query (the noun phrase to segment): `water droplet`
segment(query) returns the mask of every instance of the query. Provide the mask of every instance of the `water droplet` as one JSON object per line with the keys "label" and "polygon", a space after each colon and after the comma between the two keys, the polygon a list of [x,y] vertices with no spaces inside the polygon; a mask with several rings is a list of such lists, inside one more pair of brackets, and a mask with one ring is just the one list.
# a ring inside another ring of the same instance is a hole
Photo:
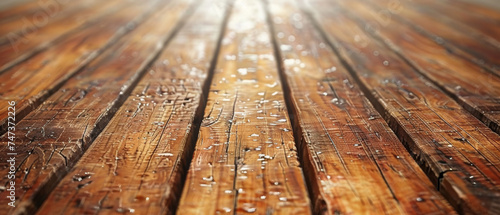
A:
{"label": "water droplet", "polygon": [[265,85],[272,88],[277,86],[278,84],[279,83],[275,82],[272,84],[267,84]]}
{"label": "water droplet", "polygon": [[256,208],[252,208],[244,207],[244,210],[249,213],[252,213],[256,211]]}
{"label": "water droplet", "polygon": [[440,37],[436,37],[435,40],[438,44],[443,44],[444,43],[444,39]]}
{"label": "water droplet", "polygon": [[294,21],[301,21],[302,19],[302,18],[301,14],[297,13],[294,13],[293,16],[292,15]]}
{"label": "water droplet", "polygon": [[236,56],[234,55],[226,55],[225,58],[227,60],[236,60]]}
{"label": "water droplet", "polygon": [[164,125],[164,122],[160,122],[156,121],[152,123],[155,125]]}
{"label": "water droplet", "polygon": [[247,73],[247,68],[240,68],[237,70],[240,75],[246,75]]}
{"label": "water droplet", "polygon": [[280,48],[282,51],[291,51],[292,50],[292,46],[290,45],[281,45]]}
{"label": "water droplet", "polygon": [[130,208],[126,208],[120,207],[115,210],[119,213],[124,213],[128,212],[133,213],[135,212],[135,209]]}

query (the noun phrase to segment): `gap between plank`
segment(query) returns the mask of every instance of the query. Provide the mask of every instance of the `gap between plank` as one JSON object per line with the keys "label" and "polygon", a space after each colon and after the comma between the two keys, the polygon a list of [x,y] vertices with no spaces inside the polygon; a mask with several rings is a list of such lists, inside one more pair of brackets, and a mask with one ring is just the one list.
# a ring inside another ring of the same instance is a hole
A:
{"label": "gap between plank", "polygon": [[[414,146],[413,140],[400,124],[397,123],[396,119],[387,112],[385,110],[381,103],[374,96],[367,87],[363,83],[359,78],[355,71],[340,54],[338,48],[331,42],[326,33],[320,26],[315,17],[311,14],[312,12],[304,7],[302,7],[302,11],[307,15],[321,36],[334,52],[341,63],[351,75],[358,85],[364,94],[368,99],[375,109],[384,119],[400,141],[401,141],[408,152],[412,152],[409,147],[412,143]],[[439,190],[442,179],[445,173],[450,171],[444,171],[439,173],[439,177],[436,183],[436,190],[440,191]],[[425,168],[425,163],[422,163],[412,156],[429,178],[428,169]],[[424,78],[428,79],[427,77]]]}
{"label": "gap between plank", "polygon": [[[119,109],[130,95],[139,82],[146,73],[146,72],[152,65],[157,59],[164,50],[162,49],[157,52],[149,61],[143,68],[138,69],[139,71],[136,75],[135,79],[131,82],[130,87],[127,88],[122,95],[119,95],[114,104],[110,108],[109,113],[108,111],[104,117],[98,119],[95,123],[95,129],[92,130],[89,135],[89,142],[81,144],[87,146],[82,148],[82,154],[77,160],[84,154],[100,133],[101,133],[111,120]],[[193,12],[198,6],[200,4],[195,4],[200,0],[197,0],[187,9],[181,17],[179,22],[175,26],[172,30],[163,44],[164,48],[166,47],[184,25],[186,20],[190,17]],[[41,189],[47,192],[35,192],[33,199],[38,201],[34,201],[35,207],[34,212],[38,211],[41,206],[45,201],[52,191],[67,174],[67,172],[59,178],[53,180],[57,180],[59,181],[50,187],[42,187]],[[151,13],[140,22],[147,20],[154,13]],[[77,73],[81,71],[87,67],[83,66]],[[67,80],[59,86],[58,84],[58,88],[63,85]],[[115,41],[114,42],[119,41],[119,38]],[[58,90],[56,89],[54,92]],[[111,46],[112,44],[108,45]]]}
{"label": "gap between plank", "polygon": [[[439,35],[432,33],[425,29],[420,25],[413,24],[411,21],[404,18],[397,14],[391,13],[392,14],[399,18],[394,20],[404,25],[408,25],[417,32],[434,41],[437,39],[435,38],[440,36]],[[500,77],[500,73],[496,72],[484,64],[479,63],[473,59],[462,55],[463,54],[458,54],[454,51],[449,52],[455,56],[470,62],[480,67],[489,73],[498,77]],[[449,50],[453,49],[462,51],[467,53],[473,56],[478,59],[480,59],[468,50],[464,49],[457,45],[454,41],[445,40],[445,43],[439,43],[439,45]],[[380,40],[381,42],[395,52],[395,53],[406,61],[408,61],[403,57],[396,51],[382,40]],[[381,8],[370,1],[363,1],[368,4],[374,8]],[[358,18],[353,19],[359,23]],[[411,63],[408,62],[406,63],[413,67]],[[373,33],[368,30],[365,30],[371,34]],[[341,10],[346,11],[345,8]],[[350,14],[352,15],[351,12],[347,12]],[[440,85],[435,84],[438,86]],[[365,29],[367,28],[362,28]],[[492,63],[494,62],[489,62]]]}
{"label": "gap between plank", "polygon": [[[96,24],[104,19],[109,15],[118,11],[126,7],[122,4],[121,6],[102,14],[97,14],[97,18],[81,25],[63,34],[56,37],[48,43],[41,46],[37,46],[32,50],[21,55],[9,62],[4,65],[0,65],[0,74],[5,72],[19,64],[24,62],[30,59],[51,46],[70,37],[70,36],[91,26]],[[34,34],[35,34],[41,29],[53,23],[50,23],[46,25],[37,29]],[[2,44],[10,43],[10,41],[6,40]],[[61,20],[69,17],[60,17]],[[61,21],[56,19],[51,22]],[[22,31],[15,31],[16,34]],[[26,34],[29,36],[36,36],[32,35]],[[117,41],[120,39],[118,38],[115,40]],[[5,36],[0,39],[2,39],[7,36]],[[8,34],[13,33],[12,31]],[[67,15],[66,13],[62,15]]]}
{"label": "gap between plank", "polygon": [[[475,109],[464,101],[456,94],[447,89],[444,85],[440,84],[420,69],[400,52],[394,47],[384,41],[384,39],[371,30],[366,28],[363,28],[367,34],[379,42],[392,51],[415,71],[420,75],[421,75],[428,81],[439,88],[443,92],[448,96],[454,100],[468,112],[489,128],[494,132],[500,135],[499,125],[492,121],[486,116],[478,110]],[[483,65],[480,65],[460,55],[456,55],[455,52],[452,52],[453,55],[460,58],[465,59],[486,70],[490,74],[500,77],[500,75],[494,72],[488,68]],[[356,16],[343,8],[341,10],[346,12],[350,19],[354,20],[361,27],[363,23],[360,18]],[[402,23],[407,24],[413,28],[418,32],[431,39],[432,39],[432,35],[424,30],[418,30],[410,23],[405,20]],[[442,47],[448,48],[449,46],[443,44]],[[370,3],[371,7],[376,7],[376,6]],[[453,44],[453,42],[449,42],[449,43]]]}
{"label": "gap between plank", "polygon": [[[184,150],[184,154],[186,154],[182,156],[186,162],[181,166],[184,170],[181,174],[181,188],[179,193],[176,193],[178,200],[180,200],[183,191],[185,186],[186,179],[193,156],[201,125],[204,115],[204,111],[206,107],[209,94],[210,86],[212,82],[215,71],[224,33],[230,16],[232,12],[233,2],[232,0],[226,0],[227,5],[221,27],[220,28],[215,50],[214,54],[210,62],[210,66],[207,73],[208,74],[206,79],[202,86],[202,94],[200,97],[200,102],[197,108],[195,113],[195,117],[192,123],[193,126],[188,135],[187,146]],[[180,201],[179,201],[177,201],[174,206],[174,214],[175,214],[179,206]]]}
{"label": "gap between plank", "polygon": [[302,168],[302,177],[305,178],[307,191],[310,200],[310,207],[313,212],[316,204],[313,192],[312,193],[313,188],[310,187],[318,183],[311,181],[310,177],[305,177],[304,173],[308,172],[305,164],[304,153],[305,153],[304,146],[302,142],[302,134],[303,132],[301,127],[296,119],[297,110],[293,104],[291,94],[291,89],[288,83],[284,69],[282,59],[283,59],[279,50],[278,42],[274,36],[276,34],[274,26],[271,18],[271,14],[269,8],[269,0],[261,0],[265,10],[266,18],[270,31],[270,35],[272,43],[278,71],[279,77],[282,85],[282,89],[285,100],[285,103],[289,117],[292,129],[295,145],[297,149],[297,156],[300,163],[300,167]]}
{"label": "gap between plank", "polygon": [[[343,8],[341,10],[345,12],[349,18],[353,20],[359,26],[370,36],[378,42],[382,44],[394,53],[408,65],[416,72],[420,75],[424,77],[426,81],[428,81],[439,88],[440,90],[459,104],[468,112],[489,128],[494,132],[500,135],[500,131],[497,124],[493,121],[492,121],[478,110],[475,109],[464,101],[460,99],[460,97],[449,90],[443,85],[439,83],[433,79],[419,68],[394,47],[389,44],[382,38],[370,29],[363,28],[363,23],[360,18],[356,16]],[[498,75],[487,68],[483,66],[479,65],[482,68],[486,70],[491,74],[495,75],[499,77]],[[454,56],[462,58],[464,57],[452,53]],[[426,32],[422,32],[425,36],[430,37]],[[449,46],[442,45],[446,48]]]}
{"label": "gap between plank", "polygon": [[[19,121],[25,117],[31,112],[39,107],[45,100],[51,96],[56,92],[70,79],[76,77],[80,73],[94,60],[108,48],[112,46],[122,38],[135,29],[136,28],[130,28],[125,25],[117,30],[111,37],[102,47],[98,49],[83,64],[78,67],[71,73],[67,77],[63,78],[60,82],[56,84],[51,88],[46,90],[46,94],[34,100],[30,99],[30,105],[15,114]],[[152,5],[147,11],[139,15],[140,18],[136,20],[133,19],[126,23],[129,24],[139,25],[152,16],[152,14],[159,8],[152,6],[156,6],[159,4],[159,1]],[[0,124],[0,136],[4,135],[7,131],[7,123],[3,123],[5,124]],[[23,62],[27,59],[20,61]],[[85,30],[83,28],[79,30]],[[33,55],[29,57],[36,56]],[[39,54],[39,52],[36,53]]]}

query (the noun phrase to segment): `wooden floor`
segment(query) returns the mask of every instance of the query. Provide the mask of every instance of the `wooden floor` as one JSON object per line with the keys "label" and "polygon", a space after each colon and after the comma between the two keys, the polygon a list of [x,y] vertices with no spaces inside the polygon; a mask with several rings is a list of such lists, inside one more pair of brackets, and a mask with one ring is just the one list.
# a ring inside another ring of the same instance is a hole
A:
{"label": "wooden floor", "polygon": [[353,0],[349,1],[335,0],[80,0],[2,0],[0,15],[0,214],[341,214],[500,214],[500,6],[496,0]]}

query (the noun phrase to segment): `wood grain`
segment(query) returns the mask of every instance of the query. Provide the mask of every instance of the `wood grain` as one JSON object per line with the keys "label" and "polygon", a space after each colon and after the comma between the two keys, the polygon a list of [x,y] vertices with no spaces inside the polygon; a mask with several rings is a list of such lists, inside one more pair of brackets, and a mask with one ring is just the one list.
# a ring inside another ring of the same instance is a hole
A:
{"label": "wood grain", "polygon": [[438,192],[389,127],[365,97],[351,76],[338,60],[334,52],[321,37],[308,18],[293,1],[269,1],[271,17],[274,23],[274,33],[291,94],[290,100],[294,111],[296,132],[300,140],[304,170],[312,195],[315,214],[452,214],[456,213],[445,199]]}
{"label": "wood grain", "polygon": [[[445,23],[454,24],[454,28],[461,31],[466,30],[472,29],[476,32],[481,36],[488,39],[494,40],[494,44],[500,44],[500,29],[499,22],[495,22],[495,20],[490,18],[484,18],[479,15],[463,10],[465,8],[451,6],[445,2],[437,1],[423,0],[425,1],[419,1],[414,4],[416,9],[424,14],[433,15],[435,18],[442,19]],[[476,6],[469,6],[473,8]]]}
{"label": "wood grain", "polygon": [[[0,10],[0,212],[8,214],[388,214],[500,214],[500,8],[494,0],[351,0],[145,0],[72,0],[3,0]],[[10,169],[6,128],[8,101],[16,101],[16,208],[10,207],[8,173]]]}
{"label": "wood grain", "polygon": [[[336,1],[344,7],[344,12],[357,22],[360,27],[365,27],[365,29],[374,29],[366,31],[380,41],[384,43],[401,56],[414,68],[446,92],[467,110],[483,122],[495,132],[500,133],[500,77],[494,75],[484,70],[480,67],[453,54],[448,52],[446,48],[436,43],[429,38],[413,30],[411,27],[395,22],[385,26],[381,25],[375,26],[370,24],[370,20],[376,19],[377,15],[376,11],[371,9],[364,4],[353,1],[348,2]],[[358,13],[349,13],[348,10],[354,10]]]}
{"label": "wood grain", "polygon": [[385,119],[440,191],[460,213],[482,214],[487,213],[498,213],[499,208],[500,152],[498,144],[500,137],[471,115],[437,87],[421,76],[410,66],[384,45],[373,39],[336,7],[324,0],[310,2],[311,13],[318,25],[324,32],[329,42],[358,81],[362,89],[379,112],[383,113]]}
{"label": "wood grain", "polygon": [[0,85],[0,117],[0,132],[5,132],[7,109],[7,101],[16,100],[16,118],[18,122],[31,111],[39,105],[68,79],[78,72],[81,68],[87,64],[106,49],[110,45],[115,42],[121,37],[132,30],[135,26],[139,24],[147,17],[157,4],[157,0],[153,0],[141,3],[131,3],[118,12],[112,14],[100,23],[77,33],[31,58],[1,74],[0,79],[4,80]]}
{"label": "wood grain", "polygon": [[76,30],[82,30],[94,24],[94,25],[111,13],[115,12],[130,4],[130,2],[114,1],[95,1],[85,1],[87,4],[85,8],[77,7],[72,9],[75,11],[66,11],[62,14],[57,13],[54,17],[48,19],[46,24],[40,25],[36,25],[29,21],[22,25],[17,23],[13,24],[13,28],[18,28],[18,31],[9,31],[7,34],[0,37],[0,73],[4,72],[15,65],[31,57],[41,51],[68,37]]}
{"label": "wood grain", "polygon": [[1,2],[0,3],[0,8],[2,11],[2,12],[24,3],[31,1],[34,1],[32,0],[5,0]]}
{"label": "wood grain", "polygon": [[267,214],[310,214],[310,205],[304,178],[299,164],[291,126],[284,99],[272,43],[263,5],[258,1],[236,0],[222,42],[213,79],[211,83],[208,99],[195,150],[178,210],[178,214],[242,214],[246,213]]}
{"label": "wood grain", "polygon": [[[195,1],[194,4],[200,8],[190,17],[150,68],[105,129],[71,171],[54,190],[39,212],[39,214],[77,214],[88,213],[111,214],[127,213],[148,214],[171,214],[175,212],[193,147],[194,138],[200,124],[203,107],[203,92],[208,90],[208,72],[212,66],[225,13],[223,6],[216,8],[217,1]],[[158,22],[172,25],[178,21],[173,18],[173,14],[179,14],[187,8],[187,1],[181,0],[161,11],[159,17],[152,19],[144,29],[153,29]],[[185,14],[191,14],[191,9]]]}
{"label": "wood grain", "polygon": [[2,23],[5,21],[9,21],[13,19],[19,18],[23,16],[33,16],[34,14],[35,13],[44,10],[40,6],[39,2],[35,0],[32,0],[24,3],[20,3],[11,7],[3,9],[0,13],[0,23]]}
{"label": "wood grain", "polygon": [[[388,27],[395,22],[400,22],[413,28],[418,32],[432,38],[438,44],[445,47],[451,53],[462,57],[464,60],[473,62],[500,77],[500,59],[495,56],[500,56],[500,44],[496,36],[489,36],[479,32],[476,28],[483,26],[486,28],[499,28],[494,25],[482,22],[478,22],[474,27],[467,26],[441,14],[433,11],[428,7],[422,7],[408,1],[401,1],[395,6],[391,6],[392,1],[388,0],[377,1],[367,0],[364,3],[378,12],[378,18],[372,21],[372,23],[377,22],[381,25]],[[470,8],[475,8],[471,4]]]}
{"label": "wood grain", "polygon": [[28,14],[18,18],[14,19],[9,19],[1,22],[2,26],[0,29],[0,37],[5,37],[9,33],[21,34],[30,32],[31,31],[36,31],[36,28],[42,27],[48,24],[55,19],[66,17],[79,9],[84,9],[90,7],[95,7],[95,1],[89,0],[91,1],[70,1],[64,4],[61,4],[55,1],[50,7],[41,8],[39,1],[39,11],[33,14]]}
{"label": "wood grain", "polygon": [[[36,210],[63,176],[67,173],[109,121],[137,83],[147,67],[160,52],[163,48],[166,40],[172,37],[187,9],[190,2],[182,3],[175,2],[158,5],[159,9],[144,23],[110,47],[86,67],[75,77],[70,79],[38,108],[33,111],[16,125],[17,161],[16,183],[20,189],[16,193],[18,199],[15,213],[30,212]],[[7,206],[7,193],[3,187],[0,197],[0,210],[8,211],[15,209]],[[6,155],[2,153],[1,161],[1,173],[7,176],[8,168]],[[7,150],[7,142],[3,141],[1,145],[2,152]],[[8,178],[2,178],[0,184],[8,184]],[[166,23],[160,28],[156,28],[158,21]],[[6,140],[6,134],[1,139]]]}
{"label": "wood grain", "polygon": [[[500,22],[500,16],[499,9],[500,11],[500,6],[496,5],[496,2],[491,0],[478,0],[474,1],[462,0],[457,1],[447,0],[442,1],[445,3],[452,3],[459,9],[473,13],[474,15],[483,17],[487,19],[491,19],[492,21],[493,22],[499,24]],[[482,4],[482,2],[488,2],[492,5],[495,5],[491,7],[486,4]]]}

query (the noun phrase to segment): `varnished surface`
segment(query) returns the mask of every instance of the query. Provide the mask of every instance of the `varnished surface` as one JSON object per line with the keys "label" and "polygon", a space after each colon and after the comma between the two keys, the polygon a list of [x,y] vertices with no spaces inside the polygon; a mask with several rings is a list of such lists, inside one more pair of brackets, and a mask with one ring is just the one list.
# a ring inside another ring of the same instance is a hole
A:
{"label": "varnished surface", "polygon": [[[500,194],[498,184],[500,173],[498,167],[500,156],[500,137],[475,118],[444,93],[440,91],[438,86],[434,85],[423,77],[410,65],[376,38],[371,38],[364,25],[358,26],[355,20],[339,7],[332,13],[323,9],[334,3],[325,1],[315,1],[311,7],[319,26],[323,28],[330,43],[335,46],[340,56],[356,76],[370,99],[383,115],[401,140],[409,149],[412,154],[443,194],[449,198],[463,195],[463,198],[450,199],[450,203],[465,213],[496,211],[497,198]],[[352,39],[352,35],[356,35],[357,43],[349,44]]]}
{"label": "varnished surface", "polygon": [[[141,214],[169,214],[173,212],[182,186],[183,175],[186,171],[190,152],[191,137],[198,127],[191,125],[197,114],[211,59],[215,51],[220,26],[223,20],[223,12],[218,18],[206,19],[209,15],[208,5],[211,1],[202,1],[191,17],[187,19],[186,25],[180,28],[178,34],[167,46],[132,92],[106,128],[94,142],[89,150],[62,181],[47,200],[46,204],[40,209],[39,213],[61,213],[68,214],[95,213],[106,214],[130,212]],[[149,22],[149,29],[158,22],[173,23],[190,6],[190,1],[174,1]],[[182,49],[187,48],[185,44],[189,44],[189,48],[198,49],[199,52],[188,52],[184,55],[177,55]],[[165,28],[155,28],[161,30]]]}
{"label": "varnished surface", "polygon": [[[180,20],[189,5],[173,2],[160,5],[162,9],[155,12],[139,27],[110,47],[94,61],[89,64],[79,75],[69,80],[37,109],[31,112],[24,120],[17,124],[19,151],[17,159],[25,161],[19,167],[17,184],[31,188],[23,192],[17,191],[24,203],[16,207],[17,211],[29,211],[34,207],[39,207],[50,191],[55,187],[57,180],[66,174],[89,146],[123,102],[125,96],[130,95],[131,85],[135,85],[138,78],[151,60],[162,50],[163,44],[172,33],[176,22]],[[157,21],[163,21],[172,24],[152,30]],[[0,205],[3,210],[12,209],[5,204]],[[151,40],[143,40],[144,36]],[[2,143],[4,148],[6,143]]]}
{"label": "varnished surface", "polygon": [[433,187],[391,130],[365,97],[353,78],[342,65],[326,42],[314,28],[308,16],[293,2],[281,0],[270,2],[271,20],[275,20],[274,25],[274,33],[291,93],[291,101],[295,114],[301,142],[304,169],[314,196],[314,213],[343,214],[371,214],[446,214],[453,213],[453,209]]}
{"label": "varnished surface", "polygon": [[[0,5],[0,205],[0,211],[12,214],[335,214],[500,214],[500,6],[493,0],[392,1],[388,0],[226,0],[108,0],[31,0],[19,1],[5,0]],[[9,101],[15,101],[15,171],[9,173],[8,121]],[[9,206],[10,173],[15,175],[15,207]]]}
{"label": "varnished surface", "polygon": [[[7,71],[0,73],[0,79],[3,80],[0,91],[2,104],[0,104],[0,113],[7,116],[7,101],[12,100],[16,100],[16,117],[19,121],[38,105],[39,105],[62,84],[109,46],[143,20],[156,5],[158,1],[152,0],[140,4],[136,2],[125,5],[121,10],[111,14],[98,25],[93,25],[83,31],[78,31],[74,35],[36,55],[18,64]],[[5,132],[6,118],[2,118],[0,122],[1,126],[1,132]]]}
{"label": "varnished surface", "polygon": [[235,214],[243,213],[272,214],[310,214],[310,209],[305,182],[299,164],[291,126],[287,111],[272,45],[264,8],[260,1],[235,0],[223,37],[210,89],[198,139],[178,211],[179,214]]}

